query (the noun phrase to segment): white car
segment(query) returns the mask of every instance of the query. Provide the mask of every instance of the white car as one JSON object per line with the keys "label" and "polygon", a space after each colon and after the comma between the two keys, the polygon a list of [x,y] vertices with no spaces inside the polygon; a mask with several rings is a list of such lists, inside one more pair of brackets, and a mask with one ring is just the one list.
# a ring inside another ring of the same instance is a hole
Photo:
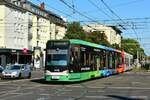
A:
{"label": "white car", "polygon": [[31,70],[30,65],[24,64],[16,64],[12,65],[3,70],[2,74],[2,78],[30,78],[31,76]]}

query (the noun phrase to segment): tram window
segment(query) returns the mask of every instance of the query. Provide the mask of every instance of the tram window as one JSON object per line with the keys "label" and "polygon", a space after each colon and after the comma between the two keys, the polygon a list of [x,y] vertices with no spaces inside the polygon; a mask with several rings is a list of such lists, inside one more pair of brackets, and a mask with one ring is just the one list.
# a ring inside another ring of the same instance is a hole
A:
{"label": "tram window", "polygon": [[100,69],[103,69],[104,67],[104,63],[102,54],[100,52]]}
{"label": "tram window", "polygon": [[104,69],[104,68],[106,64],[105,65],[106,60],[105,62],[106,56],[104,51],[102,51],[101,54],[101,59],[102,57],[101,61],[101,65],[103,69]]}
{"label": "tram window", "polygon": [[109,64],[109,68],[112,68],[112,53],[109,53],[109,61],[108,59]]}
{"label": "tram window", "polygon": [[72,50],[71,53],[70,64],[75,64],[73,65],[79,66],[79,60],[80,62],[79,56],[79,52],[74,50]]}
{"label": "tram window", "polygon": [[84,51],[84,65],[86,65],[86,53]]}
{"label": "tram window", "polygon": [[96,66],[98,70],[100,67],[100,57],[97,56],[96,59]]}
{"label": "tram window", "polygon": [[91,62],[90,63],[92,67],[95,66],[94,55],[95,54],[91,54]]}
{"label": "tram window", "polygon": [[89,53],[86,53],[86,63],[87,67],[89,64],[89,60],[90,56],[89,58]]}
{"label": "tram window", "polygon": [[108,59],[109,55],[108,57],[108,52],[106,52],[105,64],[105,67],[109,68],[107,67],[109,67],[108,64]]}
{"label": "tram window", "polygon": [[91,65],[91,53],[89,53],[88,56],[88,65]]}
{"label": "tram window", "polygon": [[129,66],[129,58],[125,58],[125,65],[128,66]]}
{"label": "tram window", "polygon": [[117,62],[117,67],[121,67],[122,61],[121,53],[120,55],[118,52],[117,56],[117,60],[116,64]]}
{"label": "tram window", "polygon": [[80,60],[81,66],[86,66],[86,53],[82,51],[80,57],[81,57]]}
{"label": "tram window", "polygon": [[116,68],[116,53],[112,53],[112,67],[113,69]]}
{"label": "tram window", "polygon": [[91,54],[84,52],[82,52],[80,56],[81,57],[81,61],[80,61],[83,67],[84,66],[88,66],[92,63],[91,59],[92,61]]}

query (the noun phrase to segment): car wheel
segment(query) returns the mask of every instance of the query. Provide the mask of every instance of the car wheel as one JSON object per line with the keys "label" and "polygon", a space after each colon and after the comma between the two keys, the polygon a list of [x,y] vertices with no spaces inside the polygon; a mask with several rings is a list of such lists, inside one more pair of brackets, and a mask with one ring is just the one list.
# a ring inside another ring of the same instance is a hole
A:
{"label": "car wheel", "polygon": [[31,78],[31,72],[30,72],[27,78]]}

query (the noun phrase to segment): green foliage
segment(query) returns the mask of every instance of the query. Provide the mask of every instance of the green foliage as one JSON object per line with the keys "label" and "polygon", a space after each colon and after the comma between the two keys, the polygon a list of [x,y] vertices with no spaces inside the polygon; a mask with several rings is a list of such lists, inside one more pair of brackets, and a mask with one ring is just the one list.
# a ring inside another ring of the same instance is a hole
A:
{"label": "green foliage", "polygon": [[110,46],[109,41],[108,43],[107,38],[105,34],[104,33],[100,33],[100,31],[88,32],[90,33],[85,32],[79,22],[71,22],[73,23],[68,23],[67,31],[65,36],[64,39],[79,39],[95,43],[105,45],[106,46]]}
{"label": "green foliage", "polygon": [[86,35],[82,27],[79,22],[71,22],[73,23],[68,23],[67,31],[65,37],[63,38],[68,39],[79,39],[84,40],[86,36]]}
{"label": "green foliage", "polygon": [[120,48],[119,44],[115,44],[117,43],[110,45],[110,47],[121,50],[121,46]]}
{"label": "green foliage", "polygon": [[87,35],[86,40],[90,42],[92,42],[103,45],[108,46],[110,45],[108,41],[107,42],[107,38],[105,34],[104,33],[100,33],[100,31],[94,31],[90,33],[87,33]]}
{"label": "green foliage", "polygon": [[137,58],[137,50],[140,54],[145,55],[144,53],[144,49],[140,47],[140,46],[139,42],[133,39],[122,39],[122,46],[121,46],[123,50],[124,48],[124,52],[125,51],[135,56],[133,57],[136,58]]}

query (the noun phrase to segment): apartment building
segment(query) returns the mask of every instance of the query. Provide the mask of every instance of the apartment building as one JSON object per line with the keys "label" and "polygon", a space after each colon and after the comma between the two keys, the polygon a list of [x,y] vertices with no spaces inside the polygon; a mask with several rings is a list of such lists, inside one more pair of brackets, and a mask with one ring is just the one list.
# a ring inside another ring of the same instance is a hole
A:
{"label": "apartment building", "polygon": [[66,27],[64,19],[62,17],[55,14],[50,11],[46,10],[43,2],[42,4],[38,6],[26,0],[0,0],[0,43],[1,41],[0,48],[0,64],[5,66],[6,64],[11,63],[29,63],[33,62],[37,68],[44,65],[44,58],[45,54],[44,49],[45,49],[47,40],[52,39],[62,39],[65,34],[66,30]]}
{"label": "apartment building", "polygon": [[100,31],[100,33],[104,33],[105,34],[107,38],[109,43],[112,44],[119,44],[117,45],[121,46],[121,35],[122,31],[120,30],[115,26],[108,26],[100,24],[88,24],[90,25],[85,25],[84,24],[83,29],[88,32],[95,31]]}

